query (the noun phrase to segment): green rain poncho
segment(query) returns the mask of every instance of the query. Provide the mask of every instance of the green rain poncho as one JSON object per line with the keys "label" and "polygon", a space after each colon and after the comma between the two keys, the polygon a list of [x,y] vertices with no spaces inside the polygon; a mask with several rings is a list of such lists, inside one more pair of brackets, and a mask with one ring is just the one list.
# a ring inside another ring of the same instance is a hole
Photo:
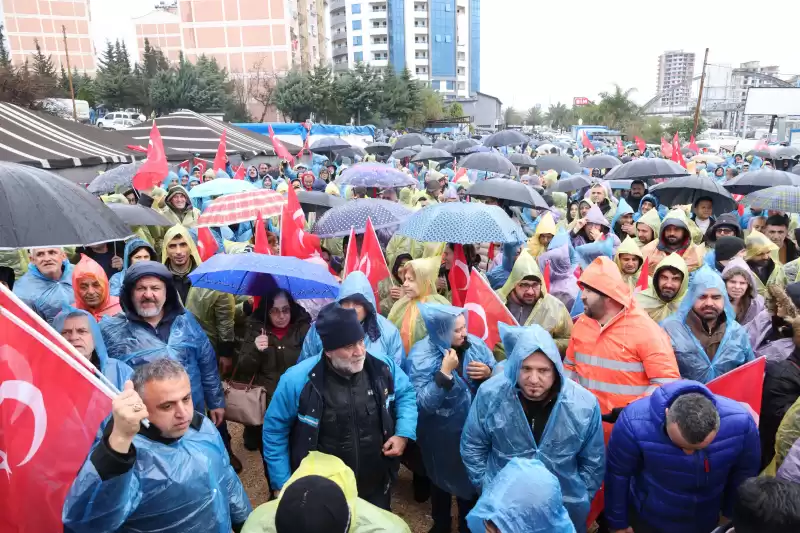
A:
{"label": "green rain poncho", "polygon": [[[638,281],[641,271],[644,259],[640,249],[634,238],[627,236],[617,250],[617,252],[614,257],[614,261],[620,271],[623,280],[629,288],[632,294]],[[639,258],[639,267],[635,273],[631,274],[625,274],[622,268],[622,264],[619,258],[621,254],[633,255]]]}
{"label": "green rain poncho", "polygon": [[[637,304],[648,313],[649,316],[656,322],[660,322],[677,311],[683,299],[687,292],[689,281],[688,269],[684,260],[677,253],[672,253],[659,263],[653,274],[652,278],[648,282],[648,288],[635,296]],[[656,290],[656,281],[658,277],[659,271],[666,267],[671,267],[680,271],[683,275],[683,279],[679,290],[674,299],[669,302],[664,302],[661,298]]]}

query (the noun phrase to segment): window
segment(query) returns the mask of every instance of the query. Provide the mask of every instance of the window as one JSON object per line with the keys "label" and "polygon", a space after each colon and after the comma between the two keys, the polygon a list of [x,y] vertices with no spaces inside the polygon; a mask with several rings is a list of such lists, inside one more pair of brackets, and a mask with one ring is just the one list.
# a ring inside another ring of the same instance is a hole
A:
{"label": "window", "polygon": [[446,35],[445,37],[445,41],[446,43],[450,43],[451,41],[451,37],[450,35]]}
{"label": "window", "polygon": [[445,5],[445,10],[446,12],[450,12],[452,8],[450,4],[449,3]]}
{"label": "window", "polygon": [[465,82],[458,82],[458,90],[461,91],[465,90]]}
{"label": "window", "polygon": [[361,12],[361,8],[360,4],[352,4],[352,14],[360,14]]}
{"label": "window", "polygon": [[356,46],[361,46],[362,44],[362,37],[360,36],[354,36],[353,39],[353,45]]}
{"label": "window", "polygon": [[354,55],[354,60],[356,63],[361,62],[363,62],[363,52],[355,52]]}
{"label": "window", "polygon": [[435,37],[435,41],[438,43],[442,42],[442,36],[437,34]]}
{"label": "window", "polygon": [[453,81],[446,81],[446,90],[451,91],[455,90],[455,82]]}
{"label": "window", "polygon": [[362,21],[360,20],[353,20],[353,30],[361,30],[362,28]]}

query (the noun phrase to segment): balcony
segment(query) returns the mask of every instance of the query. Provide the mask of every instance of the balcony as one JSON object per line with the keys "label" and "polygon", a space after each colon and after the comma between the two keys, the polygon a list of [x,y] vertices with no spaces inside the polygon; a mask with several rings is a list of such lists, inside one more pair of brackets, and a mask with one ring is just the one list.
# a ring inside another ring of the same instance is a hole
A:
{"label": "balcony", "polygon": [[342,9],[346,7],[346,3],[345,0],[332,0],[330,4],[330,11],[334,11],[338,9]]}
{"label": "balcony", "polygon": [[330,23],[331,27],[336,27],[334,26],[346,24],[346,16],[343,12],[342,14],[332,15],[331,15],[330,19]]}
{"label": "balcony", "polygon": [[346,60],[338,62],[334,62],[333,66],[333,70],[334,72],[338,72],[347,71],[349,68],[349,64],[347,60]]}
{"label": "balcony", "polygon": [[346,41],[348,37],[347,31],[341,28],[333,32],[332,31],[331,41],[333,42],[342,41]]}
{"label": "balcony", "polygon": [[347,56],[348,52],[348,46],[344,45],[345,46],[334,46],[332,49],[332,57],[336,58],[337,57],[343,56]]}

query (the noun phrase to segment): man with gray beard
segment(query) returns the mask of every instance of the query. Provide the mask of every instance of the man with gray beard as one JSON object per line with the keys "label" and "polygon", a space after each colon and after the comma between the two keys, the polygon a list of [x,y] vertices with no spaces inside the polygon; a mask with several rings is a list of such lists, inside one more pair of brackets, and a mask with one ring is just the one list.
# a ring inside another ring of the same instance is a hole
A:
{"label": "man with gray beard", "polygon": [[331,303],[320,311],[315,327],[323,345],[320,353],[297,364],[284,373],[272,398],[263,424],[263,451],[272,491],[277,494],[310,451],[318,451],[338,457],[355,473],[359,497],[388,511],[391,495],[390,489],[408,440],[416,438],[417,410],[415,390],[403,370],[386,354],[368,353],[364,344],[364,332],[355,310],[342,307],[339,303]]}

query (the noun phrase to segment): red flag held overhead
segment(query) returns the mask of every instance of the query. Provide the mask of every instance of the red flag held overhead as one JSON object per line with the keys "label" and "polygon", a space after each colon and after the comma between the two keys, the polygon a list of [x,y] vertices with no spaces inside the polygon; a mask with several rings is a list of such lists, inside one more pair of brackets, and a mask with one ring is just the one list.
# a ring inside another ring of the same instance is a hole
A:
{"label": "red flag held overhead", "polygon": [[634,136],[634,140],[637,147],[641,152],[645,152],[647,147],[645,141],[641,138],[637,136]]}
{"label": "red flag held overhead", "polygon": [[368,216],[359,261],[359,269],[366,275],[369,280],[373,290],[377,292],[378,283],[391,275],[375,231],[370,218]]}
{"label": "red flag held overhead", "polygon": [[462,244],[455,244],[454,249],[453,264],[448,274],[448,278],[452,293],[453,306],[462,307],[465,303],[470,280],[470,273]]}
{"label": "red flag held overhead", "polygon": [[690,143],[689,141],[688,147],[694,151],[694,152],[699,153],[700,151],[699,147],[696,143],[694,135],[693,134],[690,138]]}
{"label": "red flag held overhead", "polygon": [[188,174],[191,170],[190,166],[190,162],[188,159],[184,161],[180,163],[179,162],[178,168],[183,168]]}
{"label": "red flag held overhead", "polygon": [[156,185],[161,184],[167,175],[169,170],[161,136],[155,121],[153,121],[147,153],[147,158],[137,172],[133,179],[132,184],[136,190],[147,191],[151,189]]}
{"label": "red flag held overhead", "polygon": [[232,179],[243,180],[245,179],[246,170],[243,163],[239,163],[241,164],[236,168],[235,173]]}
{"label": "red flag held overhead", "polygon": [[672,156],[673,150],[671,144],[669,143],[662,137],[661,140],[661,151],[663,156],[667,158],[673,157]]}
{"label": "red flag held overhead", "polygon": [[547,260],[543,273],[543,279],[546,291],[549,293],[550,292],[551,274],[551,267],[550,260]]}
{"label": "red flag held overhead", "polygon": [[463,307],[469,311],[468,324],[468,332],[482,339],[491,351],[501,339],[499,334],[498,323],[500,322],[515,326],[519,325],[506,307],[489,285],[487,281],[473,268],[470,277],[470,282],[465,302]]}
{"label": "red flag held overhead", "polygon": [[709,390],[714,393],[748,405],[755,415],[759,416],[762,402],[762,392],[766,363],[766,357],[760,357],[706,383]]}
{"label": "red flag held overhead", "polygon": [[348,242],[345,258],[345,263],[343,273],[343,280],[352,272],[358,269],[359,259],[358,252],[358,248],[355,231],[352,226]]}
{"label": "red flag held overhead", "polygon": [[215,172],[220,171],[225,171],[227,162],[226,149],[226,130],[224,129],[222,133],[214,161],[213,162],[213,168]]}
{"label": "red flag held overhead", "polygon": [[620,138],[617,138],[616,142],[618,155],[621,156],[622,156],[624,152],[624,148],[622,142]]}
{"label": "red flag held overhead", "polygon": [[320,238],[315,235],[305,232],[305,219],[294,189],[289,187],[287,195],[287,202],[282,209],[280,228],[280,256],[290,256],[305,259],[315,256],[321,256]]}
{"label": "red flag held overhead", "polygon": [[203,227],[198,229],[198,237],[197,248],[202,261],[206,261],[215,254],[219,246],[213,235],[208,227]]}
{"label": "red flag held overhead", "polygon": [[271,125],[268,126],[269,136],[275,152],[277,157],[288,161],[294,166],[294,158],[282,143],[275,135]]}
{"label": "red flag held overhead", "polygon": [[643,263],[640,271],[640,275],[634,288],[634,292],[643,291],[647,289],[649,284],[648,278],[649,276],[649,257],[646,257]]}
{"label": "red flag held overhead", "polygon": [[588,136],[584,130],[582,133],[582,143],[583,147],[592,151],[594,151],[595,147],[591,142],[588,137]]}
{"label": "red flag held overhead", "polygon": [[200,158],[194,158],[193,161],[193,167],[199,167],[201,176],[205,173],[205,172],[208,167],[208,161]]}
{"label": "red flag held overhead", "polygon": [[273,255],[272,250],[268,242],[266,228],[260,213],[257,216],[254,229],[255,234],[254,243],[254,253],[258,253],[268,255]]}

